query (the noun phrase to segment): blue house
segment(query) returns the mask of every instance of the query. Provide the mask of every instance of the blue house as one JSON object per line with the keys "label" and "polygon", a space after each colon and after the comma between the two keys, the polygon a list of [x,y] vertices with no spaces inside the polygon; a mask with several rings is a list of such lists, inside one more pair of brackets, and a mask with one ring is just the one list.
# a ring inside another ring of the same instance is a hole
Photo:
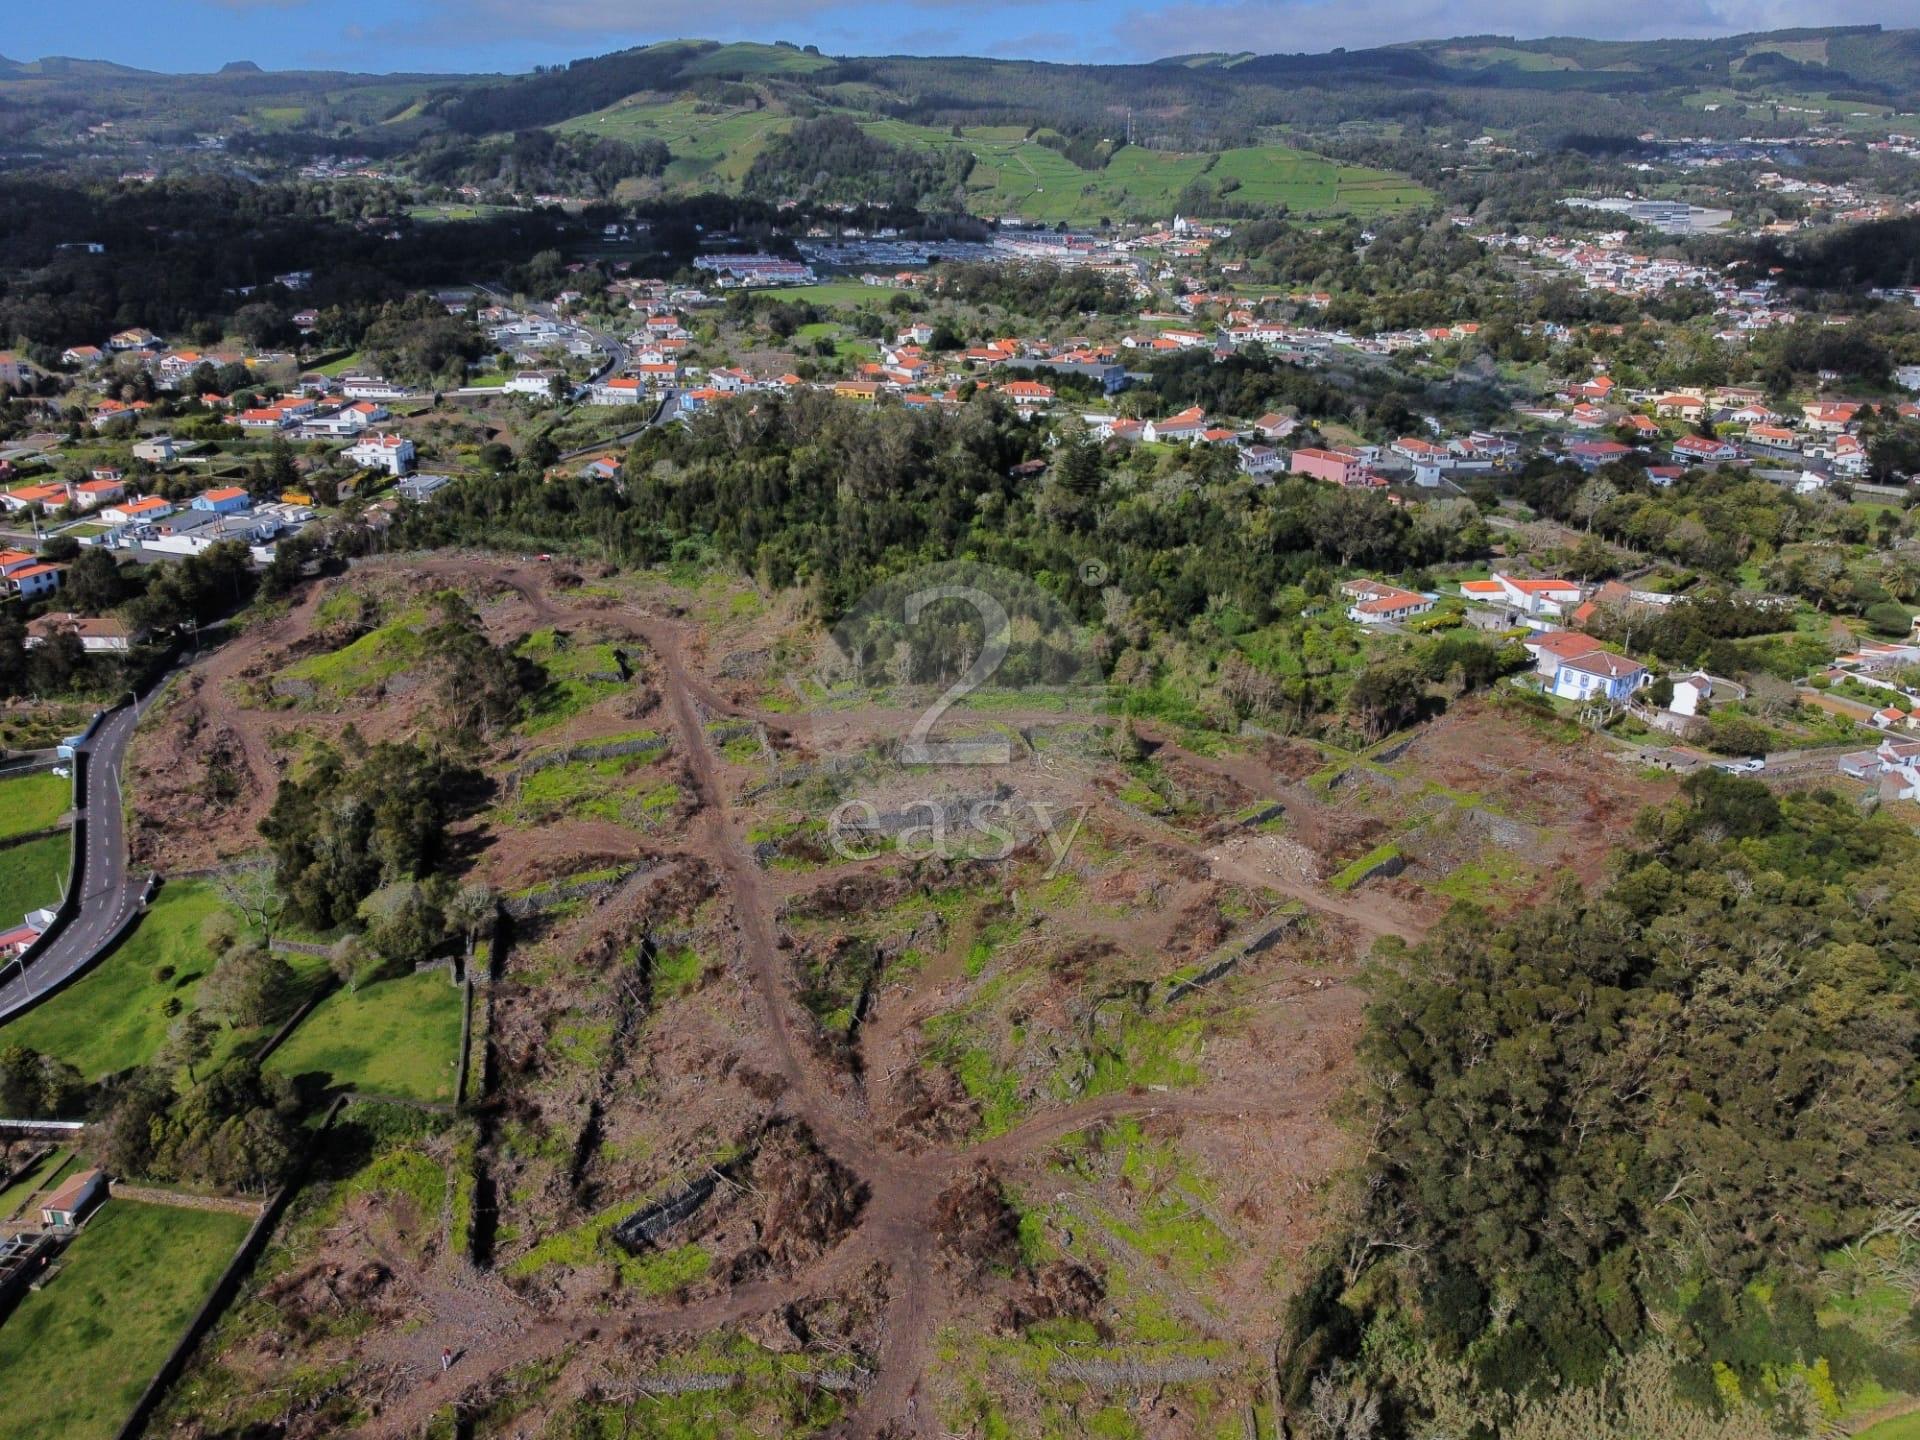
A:
{"label": "blue house", "polygon": [[1579,701],[1597,700],[1624,704],[1638,689],[1651,682],[1651,674],[1646,668],[1626,657],[1601,650],[1596,650],[1560,661],[1554,673],[1552,692],[1558,697]]}

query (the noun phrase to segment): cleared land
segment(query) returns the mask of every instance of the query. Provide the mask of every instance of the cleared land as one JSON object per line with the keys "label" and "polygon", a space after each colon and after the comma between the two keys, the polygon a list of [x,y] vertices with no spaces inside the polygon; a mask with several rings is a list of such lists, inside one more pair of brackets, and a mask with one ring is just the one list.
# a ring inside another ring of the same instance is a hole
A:
{"label": "cleared land", "polygon": [[0,781],[0,840],[48,829],[72,808],[72,780],[44,771]]}
{"label": "cleared land", "polygon": [[[414,1433],[484,1393],[491,1425],[544,1431],[808,1435],[850,1418],[863,1434],[916,1408],[952,1433],[1220,1436],[1259,1403],[1271,1338],[1327,1224],[1328,1184],[1353,1157],[1334,1107],[1352,1081],[1361,961],[1377,937],[1420,935],[1456,896],[1506,908],[1571,872],[1593,876],[1641,803],[1671,792],[1614,765],[1580,732],[1483,702],[1362,754],[1300,740],[1244,740],[1193,727],[1179,705],[1156,704],[1135,720],[1142,754],[1117,760],[1106,697],[979,690],[941,722],[943,734],[1004,736],[1015,759],[1002,769],[901,765],[896,748],[932,697],[888,680],[862,691],[807,678],[821,638],[811,622],[724,576],[443,557],[366,563],[200,661],[141,735],[133,791],[142,833],[161,834],[171,803],[144,775],[191,785],[209,744],[228,758],[241,798],[175,852],[187,864],[247,843],[281,773],[350,722],[371,740],[436,736],[438,663],[418,621],[456,588],[490,640],[545,668],[547,685],[477,758],[495,784],[455,832],[456,847],[514,908],[484,1009],[488,1129],[409,1138],[317,1210],[185,1382],[196,1416],[221,1427],[276,1423],[315,1373],[352,1377],[302,1423],[345,1428],[377,1404],[383,1433]],[[272,1061],[273,1069],[400,1096],[447,1097],[459,995],[434,973],[331,997]],[[945,856],[883,842],[837,851],[821,818],[851,800],[893,817],[926,800],[957,806],[998,780],[1020,804],[1012,855],[968,859],[982,835],[959,824]],[[718,1172],[725,1179],[649,1246],[624,1249],[613,1227]],[[856,1366],[871,1379],[857,1394],[812,1383]],[[1135,1414],[1141,1391],[1112,1377],[1146,1374],[1161,1399]],[[1042,805],[1064,820],[1050,836],[1031,819]],[[442,1346],[470,1357],[440,1381]]]}
{"label": "cleared land", "polygon": [[102,1440],[113,1435],[172,1344],[179,1329],[229,1261],[250,1224],[246,1217],[112,1200],[95,1215],[64,1255],[62,1272],[42,1290],[28,1295],[0,1330],[0,1372],[11,1379],[0,1391],[0,1433],[12,1436],[60,1436],[67,1440]]}
{"label": "cleared land", "polygon": [[[941,152],[962,147],[975,157],[966,187],[969,210],[1049,222],[1171,215],[1186,187],[1198,179],[1213,185],[1236,205],[1285,206],[1300,214],[1372,214],[1427,202],[1431,194],[1404,175],[1344,164],[1283,145],[1238,148],[1215,153],[1182,153],[1125,147],[1101,170],[1085,171],[1017,126],[964,127],[961,134],[895,119],[860,119],[861,127],[877,139],[909,148]],[[566,122],[556,129],[633,141],[660,140],[673,154],[664,182],[673,189],[737,188],[768,141],[797,122],[773,108],[722,109],[686,98],[667,101],[641,96]]]}
{"label": "cleared land", "polygon": [[292,1077],[319,1072],[334,1087],[432,1102],[453,1100],[463,1007],[461,990],[451,985],[444,973],[428,972],[365,985],[351,994],[341,989],[322,1001],[268,1060],[266,1069]]}

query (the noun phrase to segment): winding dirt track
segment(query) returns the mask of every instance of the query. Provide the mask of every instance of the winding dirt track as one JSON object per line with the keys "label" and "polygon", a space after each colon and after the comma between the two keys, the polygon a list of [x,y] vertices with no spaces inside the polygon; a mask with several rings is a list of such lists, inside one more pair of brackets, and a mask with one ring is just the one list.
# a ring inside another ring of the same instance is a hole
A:
{"label": "winding dirt track", "polygon": [[[731,809],[702,717],[742,714],[687,668],[688,625],[632,610],[570,608],[555,603],[536,574],[509,565],[490,575],[518,593],[542,623],[591,623],[622,628],[648,645],[662,666],[673,729],[700,802],[688,850],[717,865],[732,917],[758,1030],[786,1086],[776,1107],[809,1126],[821,1148],[865,1183],[870,1197],[854,1231],[825,1255],[787,1279],[744,1285],[706,1300],[572,1319],[542,1317],[494,1278],[464,1272],[457,1283],[395,1263],[393,1268],[430,1316],[428,1323],[370,1360],[392,1377],[391,1400],[363,1433],[393,1437],[416,1435],[442,1407],[479,1395],[508,1371],[575,1346],[614,1346],[605,1332],[616,1325],[624,1337],[689,1334],[747,1320],[860,1277],[877,1263],[889,1276],[879,1349],[866,1392],[837,1434],[856,1440],[933,1436],[938,1431],[917,1397],[935,1331],[953,1307],[953,1282],[940,1267],[932,1214],[941,1191],[982,1161],[1002,1165],[1024,1160],[1094,1121],[1124,1116],[1283,1117],[1325,1109],[1338,1085],[1338,1076],[1316,1077],[1290,1089],[1110,1095],[1057,1108],[990,1140],[911,1153],[888,1142],[889,1120],[857,1084],[830,1070],[807,1042],[775,936],[774,909],[739,819]],[[427,561],[408,568],[471,581],[486,562]],[[439,1374],[438,1357],[443,1346],[462,1356],[451,1372]],[[1327,906],[1372,931],[1379,920]]]}

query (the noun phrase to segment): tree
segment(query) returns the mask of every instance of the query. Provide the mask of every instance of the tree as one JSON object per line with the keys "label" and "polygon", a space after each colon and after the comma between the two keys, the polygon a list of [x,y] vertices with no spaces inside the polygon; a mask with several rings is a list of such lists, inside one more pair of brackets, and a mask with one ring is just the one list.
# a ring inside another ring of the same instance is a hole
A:
{"label": "tree", "polygon": [[1866,609],[1864,617],[1877,634],[1904,638],[1913,630],[1912,616],[1906,607],[1892,601],[1886,601],[1871,605]]}
{"label": "tree", "polygon": [[264,865],[251,865],[220,877],[218,887],[222,896],[241,916],[258,937],[262,945],[270,949],[274,935],[288,905],[272,869]]}
{"label": "tree", "polygon": [[190,1083],[196,1083],[195,1067],[212,1055],[217,1027],[196,1011],[190,1011],[177,1019],[169,1030],[167,1039],[153,1061],[154,1067],[162,1071],[185,1069]]}
{"label": "tree", "polygon": [[328,958],[330,971],[350,993],[381,978],[387,966],[387,960],[368,943],[362,934],[350,934],[342,937],[331,947]]}
{"label": "tree", "polygon": [[498,916],[499,899],[493,888],[483,882],[473,882],[461,887],[447,907],[446,922],[464,941],[464,959],[468,964],[472,960],[477,939],[482,931],[490,931]]}
{"label": "tree", "polygon": [[16,1044],[0,1050],[0,1106],[8,1117],[22,1119],[58,1118],[73,1113],[83,1101],[86,1087],[80,1072],[71,1064]]}
{"label": "tree", "polygon": [[105,614],[124,599],[125,589],[117,562],[109,551],[96,547],[87,547],[72,561],[62,579],[61,591],[66,607],[78,614],[93,616]]}
{"label": "tree", "polygon": [[1369,665],[1355,679],[1348,696],[1349,714],[1369,740],[1377,739],[1416,719],[1424,698],[1421,674],[1413,661],[1406,657],[1394,656]]}
{"label": "tree", "polygon": [[200,984],[199,995],[202,1009],[236,1027],[249,1028],[269,1023],[284,1017],[297,997],[298,981],[285,960],[259,943],[241,943],[228,952]]}

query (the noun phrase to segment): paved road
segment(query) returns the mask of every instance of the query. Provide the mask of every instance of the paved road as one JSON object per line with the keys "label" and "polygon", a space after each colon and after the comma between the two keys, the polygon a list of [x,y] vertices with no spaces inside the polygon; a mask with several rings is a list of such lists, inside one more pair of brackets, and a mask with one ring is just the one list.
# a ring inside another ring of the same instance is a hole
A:
{"label": "paved road", "polygon": [[138,909],[144,881],[128,874],[126,833],[123,818],[120,777],[126,751],[143,706],[130,704],[110,714],[84,749],[88,758],[86,795],[81,799],[87,826],[86,846],[71,884],[80,887],[80,911],[32,961],[23,973],[15,963],[5,967],[6,982],[0,984],[0,1021],[34,1005],[45,993],[92,964],[106,944]]}

